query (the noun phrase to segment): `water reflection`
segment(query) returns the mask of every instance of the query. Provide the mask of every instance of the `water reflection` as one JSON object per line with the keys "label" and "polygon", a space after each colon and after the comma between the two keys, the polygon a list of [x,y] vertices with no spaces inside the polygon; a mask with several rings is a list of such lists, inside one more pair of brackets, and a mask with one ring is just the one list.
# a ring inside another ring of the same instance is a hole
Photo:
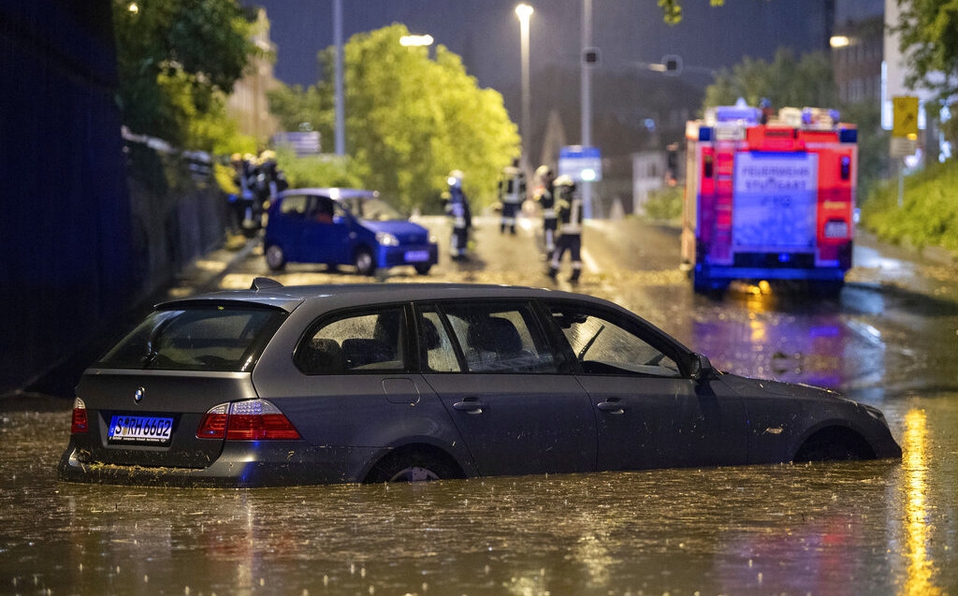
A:
{"label": "water reflection", "polygon": [[693,348],[707,354],[719,368],[743,375],[806,383],[839,389],[846,389],[879,383],[885,373],[884,360],[885,347],[880,336],[869,332],[869,326],[843,313],[838,304],[833,302],[815,302],[799,296],[760,292],[731,295],[719,304],[699,303],[691,331]]}
{"label": "water reflection", "polygon": [[902,440],[904,455],[904,469],[906,477],[906,496],[907,562],[907,580],[904,587],[904,594],[910,596],[942,594],[942,590],[933,584],[933,577],[936,573],[934,563],[930,558],[927,549],[927,544],[931,537],[926,517],[926,499],[928,488],[926,480],[928,459],[927,444],[928,440],[926,414],[924,410],[912,409],[904,416],[905,429]]}
{"label": "water reflection", "polygon": [[421,486],[338,486],[251,490],[191,490],[63,484],[55,481],[53,469],[67,437],[49,432],[69,425],[69,414],[0,414],[0,435],[7,448],[0,454],[0,593],[235,594],[279,593],[292,594],[575,594],[810,593],[932,594],[958,592],[958,469],[953,461],[958,449],[958,393],[888,402],[884,409],[905,450],[905,460],[822,465],[742,467],[460,481]]}

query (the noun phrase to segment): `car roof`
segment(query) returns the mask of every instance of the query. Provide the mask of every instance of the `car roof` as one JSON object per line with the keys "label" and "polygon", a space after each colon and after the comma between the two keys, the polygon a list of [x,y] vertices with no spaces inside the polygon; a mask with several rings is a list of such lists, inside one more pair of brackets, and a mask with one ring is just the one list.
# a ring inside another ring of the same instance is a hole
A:
{"label": "car roof", "polygon": [[221,291],[168,301],[161,304],[157,308],[174,308],[182,306],[229,302],[273,306],[290,312],[305,302],[320,300],[328,303],[329,309],[351,306],[429,300],[470,299],[567,298],[609,305],[607,301],[582,294],[532,287],[485,284],[441,283],[369,283],[284,286],[268,278],[257,278],[250,289]]}
{"label": "car roof", "polygon": [[304,188],[288,189],[278,193],[278,197],[282,198],[289,195],[315,195],[328,197],[334,200],[341,200],[355,198],[373,198],[379,195],[378,191],[363,189],[331,187],[312,187]]}

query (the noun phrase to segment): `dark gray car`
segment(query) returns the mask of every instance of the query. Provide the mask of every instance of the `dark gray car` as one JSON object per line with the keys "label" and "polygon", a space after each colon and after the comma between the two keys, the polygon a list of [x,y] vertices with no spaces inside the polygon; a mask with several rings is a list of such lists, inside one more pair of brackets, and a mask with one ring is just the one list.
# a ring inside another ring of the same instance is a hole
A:
{"label": "dark gray car", "polygon": [[695,353],[643,319],[611,302],[578,294],[517,287],[439,284],[390,284],[287,287],[259,278],[250,290],[221,292],[165,303],[81,376],[75,401],[71,439],[59,465],[60,478],[73,481],[191,485],[253,486],[350,482],[409,481],[483,476],[628,470],[662,467],[735,465],[839,459],[901,458],[901,452],[881,412],[825,389],[746,378],[713,370],[707,358]]}

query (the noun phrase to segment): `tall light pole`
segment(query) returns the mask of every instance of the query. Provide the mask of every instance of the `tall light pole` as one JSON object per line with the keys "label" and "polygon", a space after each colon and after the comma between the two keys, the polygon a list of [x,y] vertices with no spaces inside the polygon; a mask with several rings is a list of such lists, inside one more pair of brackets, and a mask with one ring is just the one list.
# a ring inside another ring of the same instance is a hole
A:
{"label": "tall light pole", "polygon": [[534,11],[533,7],[524,3],[516,6],[515,11],[520,23],[521,69],[521,93],[522,97],[521,130],[521,146],[520,167],[528,178],[530,169],[529,164],[528,149],[531,138],[529,129],[530,123],[531,102],[529,66],[529,28],[530,18]]}
{"label": "tall light pole", "polygon": [[[591,137],[592,119],[591,70],[597,57],[592,40],[592,0],[583,0],[582,29],[581,83],[581,142],[583,147],[590,147],[592,143]],[[582,194],[584,217],[592,218],[592,186],[590,181],[582,181]]]}
{"label": "tall light pole", "polygon": [[333,0],[333,30],[335,53],[335,79],[334,83],[335,91],[335,154],[339,156],[345,156],[344,96],[344,84],[343,33],[343,23],[342,0]]}

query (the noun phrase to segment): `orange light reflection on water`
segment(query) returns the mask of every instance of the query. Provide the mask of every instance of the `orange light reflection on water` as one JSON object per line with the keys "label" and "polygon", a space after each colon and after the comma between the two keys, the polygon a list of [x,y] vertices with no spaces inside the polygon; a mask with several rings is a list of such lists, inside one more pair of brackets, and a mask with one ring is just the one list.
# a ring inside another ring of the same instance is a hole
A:
{"label": "orange light reflection on water", "polygon": [[942,590],[933,584],[933,576],[936,570],[933,560],[929,559],[926,546],[929,541],[929,527],[926,522],[927,464],[927,422],[924,410],[912,409],[905,416],[905,431],[903,436],[904,466],[906,485],[906,503],[907,559],[908,566],[906,583],[902,595],[924,596],[942,594]]}

